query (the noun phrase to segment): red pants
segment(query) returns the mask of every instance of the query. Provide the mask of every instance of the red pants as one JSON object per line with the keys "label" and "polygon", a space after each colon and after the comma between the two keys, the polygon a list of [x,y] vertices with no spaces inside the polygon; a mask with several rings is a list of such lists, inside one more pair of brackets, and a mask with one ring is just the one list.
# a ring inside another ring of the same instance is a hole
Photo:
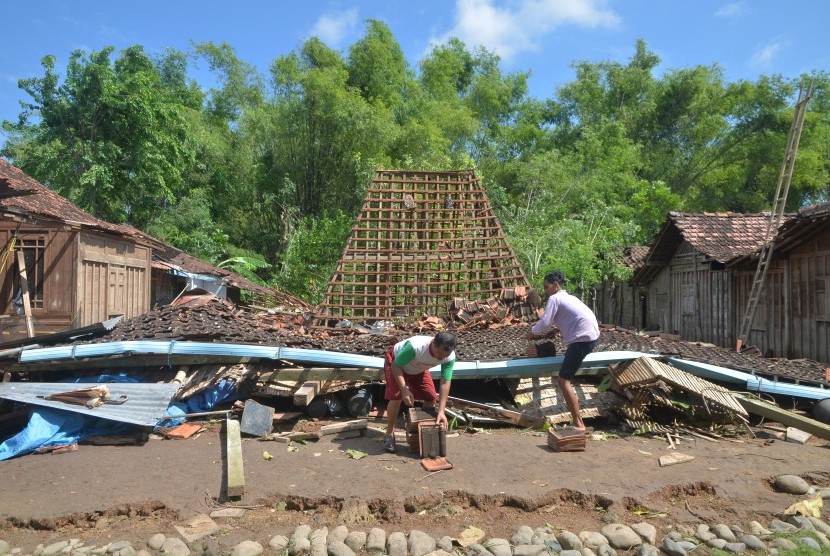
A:
{"label": "red pants", "polygon": [[[435,404],[437,400],[437,394],[434,383],[429,371],[412,375],[403,373],[404,381],[416,400],[421,400],[430,404]],[[385,400],[402,400],[402,394],[392,372],[392,366],[394,359],[393,348],[390,348],[386,354],[384,366],[384,371],[386,383],[385,396]]]}

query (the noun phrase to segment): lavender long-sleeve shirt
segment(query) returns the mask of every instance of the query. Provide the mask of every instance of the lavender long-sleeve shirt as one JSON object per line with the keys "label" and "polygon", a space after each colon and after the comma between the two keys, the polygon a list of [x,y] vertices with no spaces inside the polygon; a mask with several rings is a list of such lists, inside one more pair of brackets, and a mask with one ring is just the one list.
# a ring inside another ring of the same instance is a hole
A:
{"label": "lavender long-sleeve shirt", "polygon": [[566,347],[575,342],[585,342],[599,339],[599,329],[597,320],[591,309],[576,297],[569,294],[561,288],[557,293],[552,295],[548,298],[543,316],[531,329],[532,333],[536,335],[542,335],[548,332],[554,326],[559,329]]}

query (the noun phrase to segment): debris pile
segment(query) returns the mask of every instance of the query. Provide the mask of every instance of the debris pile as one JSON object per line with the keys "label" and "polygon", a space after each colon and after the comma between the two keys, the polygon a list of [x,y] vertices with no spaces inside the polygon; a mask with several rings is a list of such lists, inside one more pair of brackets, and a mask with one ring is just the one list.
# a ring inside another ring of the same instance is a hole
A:
{"label": "debris pile", "polygon": [[748,413],[731,392],[720,386],[650,358],[643,357],[629,362],[611,366],[609,370],[611,390],[625,397],[627,402],[618,407],[625,425],[631,430],[639,432],[653,431],[664,432],[672,427],[685,426],[708,428],[713,425],[732,424],[747,424]]}

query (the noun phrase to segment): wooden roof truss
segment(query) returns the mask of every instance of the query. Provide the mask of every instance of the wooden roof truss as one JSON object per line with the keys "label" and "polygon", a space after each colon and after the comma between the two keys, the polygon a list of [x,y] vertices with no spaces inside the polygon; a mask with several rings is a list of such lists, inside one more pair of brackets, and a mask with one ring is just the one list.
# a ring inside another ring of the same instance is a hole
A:
{"label": "wooden roof truss", "polygon": [[441,171],[377,170],[370,182],[364,204],[330,282],[318,315],[327,318],[343,318],[369,322],[384,319],[438,315],[452,310],[459,300],[484,300],[501,296],[504,290],[529,285],[517,258],[505,239],[505,235],[473,170]]}

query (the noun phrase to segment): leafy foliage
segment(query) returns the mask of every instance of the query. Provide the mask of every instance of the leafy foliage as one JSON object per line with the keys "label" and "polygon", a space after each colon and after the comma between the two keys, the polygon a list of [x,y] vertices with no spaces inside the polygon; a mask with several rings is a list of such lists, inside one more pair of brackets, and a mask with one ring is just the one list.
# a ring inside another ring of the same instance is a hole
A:
{"label": "leafy foliage", "polygon": [[[657,73],[662,60],[638,39],[628,61],[580,61],[573,64],[574,78],[547,99],[531,98],[527,90],[528,73],[503,73],[498,56],[483,49],[471,50],[457,38],[434,46],[413,69],[386,23],[369,19],[363,36],[341,54],[313,36],[296,50],[276,56],[266,76],[239,58],[230,44],[196,44],[190,54],[169,50],[152,60],[138,44],[123,51],[73,52],[61,77],[54,55],[43,57],[43,75],[19,81],[29,98],[16,122],[2,122],[7,138],[1,152],[20,168],[101,219],[129,223],[189,253],[257,281],[278,285],[312,302],[320,302],[375,168],[436,169],[475,167],[513,247],[534,284],[550,269],[562,269],[570,280],[569,289],[588,297],[594,282],[630,273],[621,260],[623,246],[648,243],[670,211],[767,211],[775,191],[798,86],[809,76],[762,76],[756,81],[728,82],[718,65],[673,68]],[[830,75],[814,70],[815,91],[805,123],[787,209],[828,200],[830,172]],[[205,91],[187,75],[191,64],[207,64],[217,86]]]}

